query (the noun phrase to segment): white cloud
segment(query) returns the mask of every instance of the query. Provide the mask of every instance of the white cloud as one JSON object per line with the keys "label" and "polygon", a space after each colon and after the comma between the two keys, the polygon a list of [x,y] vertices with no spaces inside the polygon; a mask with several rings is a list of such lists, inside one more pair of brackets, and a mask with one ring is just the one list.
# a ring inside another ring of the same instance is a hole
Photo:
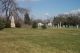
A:
{"label": "white cloud", "polygon": [[49,13],[45,13],[46,16],[49,16]]}
{"label": "white cloud", "polygon": [[75,9],[77,10],[72,10],[68,12],[64,12],[63,14],[78,14],[76,13],[80,12],[80,9]]}

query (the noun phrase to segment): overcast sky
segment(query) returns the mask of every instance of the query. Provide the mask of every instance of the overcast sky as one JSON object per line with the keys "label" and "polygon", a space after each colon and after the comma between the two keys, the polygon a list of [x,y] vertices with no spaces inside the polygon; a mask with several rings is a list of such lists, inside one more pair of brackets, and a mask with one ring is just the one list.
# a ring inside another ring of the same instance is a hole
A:
{"label": "overcast sky", "polygon": [[52,16],[59,15],[57,14],[68,12],[72,10],[75,10],[80,9],[80,0],[27,0],[29,1],[25,0],[19,0],[17,1],[20,7],[27,8],[31,10],[31,14],[37,17],[38,18],[39,18],[43,17],[47,15]]}

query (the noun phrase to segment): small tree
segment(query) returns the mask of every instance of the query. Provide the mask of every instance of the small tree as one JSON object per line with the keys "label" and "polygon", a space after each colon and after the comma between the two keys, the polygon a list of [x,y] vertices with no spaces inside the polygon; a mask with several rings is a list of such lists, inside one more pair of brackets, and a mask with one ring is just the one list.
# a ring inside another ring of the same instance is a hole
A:
{"label": "small tree", "polygon": [[42,26],[42,29],[46,29],[47,28],[45,24]]}
{"label": "small tree", "polygon": [[28,12],[26,12],[24,16],[25,16],[24,19],[24,23],[30,25],[30,18]]}
{"label": "small tree", "polygon": [[38,26],[37,27],[37,22],[33,22],[32,27],[33,28],[37,28]]}
{"label": "small tree", "polygon": [[20,22],[16,22],[15,24],[17,28],[20,28],[21,27],[21,23]]}
{"label": "small tree", "polygon": [[5,27],[5,21],[1,19],[0,20],[0,30],[4,29]]}
{"label": "small tree", "polygon": [[10,28],[11,27],[10,23],[11,25],[11,21],[9,19],[8,21],[4,21],[6,22],[5,25],[6,28]]}

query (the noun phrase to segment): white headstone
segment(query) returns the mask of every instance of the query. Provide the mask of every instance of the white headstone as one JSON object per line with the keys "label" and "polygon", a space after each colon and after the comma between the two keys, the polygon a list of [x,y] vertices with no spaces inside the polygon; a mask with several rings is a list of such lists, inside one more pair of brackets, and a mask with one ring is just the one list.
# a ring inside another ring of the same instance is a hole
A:
{"label": "white headstone", "polygon": [[15,23],[14,16],[11,16],[11,28],[15,28]]}
{"label": "white headstone", "polygon": [[38,23],[38,28],[44,25],[43,23]]}
{"label": "white headstone", "polygon": [[63,25],[63,28],[65,28],[65,25]]}
{"label": "white headstone", "polygon": [[61,27],[61,21],[60,23],[60,29]]}
{"label": "white headstone", "polygon": [[51,22],[47,24],[49,25],[47,26],[52,27],[52,23]]}
{"label": "white headstone", "polygon": [[59,29],[59,25],[58,23],[58,27]]}
{"label": "white headstone", "polygon": [[77,25],[77,30],[79,27],[79,25]]}

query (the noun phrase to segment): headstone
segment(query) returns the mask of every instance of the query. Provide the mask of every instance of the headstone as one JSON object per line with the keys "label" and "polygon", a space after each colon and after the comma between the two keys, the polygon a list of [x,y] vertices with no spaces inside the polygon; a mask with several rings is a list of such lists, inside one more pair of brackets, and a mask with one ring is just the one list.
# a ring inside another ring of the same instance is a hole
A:
{"label": "headstone", "polygon": [[61,27],[61,21],[60,23],[60,29]]}
{"label": "headstone", "polygon": [[42,28],[40,27],[44,25],[43,23],[38,23],[38,28]]}
{"label": "headstone", "polygon": [[63,28],[65,28],[65,25],[63,25]]}
{"label": "headstone", "polygon": [[11,28],[15,28],[15,23],[14,16],[11,16]]}
{"label": "headstone", "polygon": [[52,27],[52,23],[51,22],[47,24],[49,25],[47,26]]}
{"label": "headstone", "polygon": [[77,25],[77,30],[79,27],[79,25]]}
{"label": "headstone", "polygon": [[59,29],[59,25],[58,23],[58,27]]}

